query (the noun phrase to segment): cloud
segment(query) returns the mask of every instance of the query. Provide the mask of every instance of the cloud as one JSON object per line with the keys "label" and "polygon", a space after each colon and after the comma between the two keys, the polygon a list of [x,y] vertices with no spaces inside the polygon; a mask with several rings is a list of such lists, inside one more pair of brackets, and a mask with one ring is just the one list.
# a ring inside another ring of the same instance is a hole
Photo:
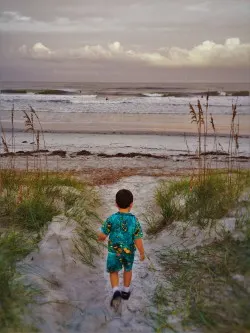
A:
{"label": "cloud", "polygon": [[51,59],[55,54],[49,48],[42,44],[43,43],[37,42],[39,43],[34,44],[32,48],[30,49],[28,49],[26,45],[22,45],[19,49],[19,52],[24,56],[28,55],[28,53],[30,57],[37,59]]}
{"label": "cloud", "polygon": [[4,11],[1,15],[0,19],[0,23],[5,23],[22,22],[28,22],[32,19],[30,17],[21,15],[17,12],[9,11]]}
{"label": "cloud", "polygon": [[207,12],[211,9],[209,9],[210,3],[210,1],[205,1],[207,2],[201,2],[194,4],[189,5],[184,8],[187,10],[193,12]]}
{"label": "cloud", "polygon": [[123,30],[123,26],[121,25],[118,26],[118,22],[116,18],[114,18],[104,21],[102,17],[86,17],[83,19],[69,19],[68,17],[64,17],[58,16],[49,21],[39,20],[23,15],[18,12],[9,11],[5,11],[0,14],[0,31],[7,32],[23,32],[38,33],[43,32],[57,33],[94,32],[107,31],[111,31],[115,30],[119,31]]}
{"label": "cloud", "polygon": [[229,38],[222,44],[217,44],[212,41],[206,41],[190,49],[186,49],[177,47],[165,48],[161,48],[154,52],[141,52],[137,50],[125,49],[120,42],[115,42],[110,44],[105,47],[100,45],[86,45],[82,47],[73,49],[68,49],[52,50],[46,46],[39,42],[35,44],[29,49],[25,44],[18,49],[22,56],[35,59],[64,60],[79,59],[102,60],[138,61],[152,66],[171,67],[201,67],[218,66],[222,67],[235,66],[250,66],[250,43],[241,43],[239,38]]}

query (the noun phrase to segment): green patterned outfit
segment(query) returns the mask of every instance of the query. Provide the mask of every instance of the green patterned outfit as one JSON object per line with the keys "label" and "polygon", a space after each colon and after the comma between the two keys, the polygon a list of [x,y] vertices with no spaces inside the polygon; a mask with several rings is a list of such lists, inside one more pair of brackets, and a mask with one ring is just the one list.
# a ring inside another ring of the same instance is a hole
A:
{"label": "green patterned outfit", "polygon": [[131,271],[133,264],[134,260],[134,256],[136,249],[134,241],[143,237],[143,235],[140,223],[134,215],[130,213],[123,213],[117,212],[109,217],[102,225],[101,230],[105,235],[109,236],[108,246],[107,269],[108,272],[115,272],[120,271],[123,266],[125,271]]}

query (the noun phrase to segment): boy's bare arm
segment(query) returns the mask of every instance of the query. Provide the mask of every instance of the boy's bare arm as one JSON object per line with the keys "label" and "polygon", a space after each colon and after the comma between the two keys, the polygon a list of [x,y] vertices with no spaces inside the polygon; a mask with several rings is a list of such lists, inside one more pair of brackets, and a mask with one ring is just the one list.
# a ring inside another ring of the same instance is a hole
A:
{"label": "boy's bare arm", "polygon": [[101,232],[99,233],[98,234],[98,239],[96,240],[101,241],[105,241],[105,240],[107,237],[108,236]]}
{"label": "boy's bare arm", "polygon": [[135,239],[135,244],[140,254],[140,259],[142,262],[145,258],[144,247],[142,238],[138,238],[140,239]]}

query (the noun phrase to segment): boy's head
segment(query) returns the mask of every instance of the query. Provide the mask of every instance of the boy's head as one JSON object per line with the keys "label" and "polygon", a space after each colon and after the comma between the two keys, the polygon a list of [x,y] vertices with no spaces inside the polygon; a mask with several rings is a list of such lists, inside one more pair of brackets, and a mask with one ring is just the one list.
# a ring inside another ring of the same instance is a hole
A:
{"label": "boy's head", "polygon": [[118,191],[116,195],[116,203],[118,207],[118,208],[125,209],[130,208],[132,207],[133,199],[133,195],[130,190],[124,189],[122,189]]}

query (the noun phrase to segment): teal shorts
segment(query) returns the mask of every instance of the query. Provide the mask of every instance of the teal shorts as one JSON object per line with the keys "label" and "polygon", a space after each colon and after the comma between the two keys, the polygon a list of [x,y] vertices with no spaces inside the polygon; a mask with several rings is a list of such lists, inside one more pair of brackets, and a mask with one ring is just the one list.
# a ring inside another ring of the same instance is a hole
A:
{"label": "teal shorts", "polygon": [[130,254],[123,254],[119,255],[116,253],[108,252],[107,261],[107,272],[111,273],[112,272],[116,272],[120,271],[124,266],[124,270],[128,272],[132,270],[134,259],[134,253]]}

